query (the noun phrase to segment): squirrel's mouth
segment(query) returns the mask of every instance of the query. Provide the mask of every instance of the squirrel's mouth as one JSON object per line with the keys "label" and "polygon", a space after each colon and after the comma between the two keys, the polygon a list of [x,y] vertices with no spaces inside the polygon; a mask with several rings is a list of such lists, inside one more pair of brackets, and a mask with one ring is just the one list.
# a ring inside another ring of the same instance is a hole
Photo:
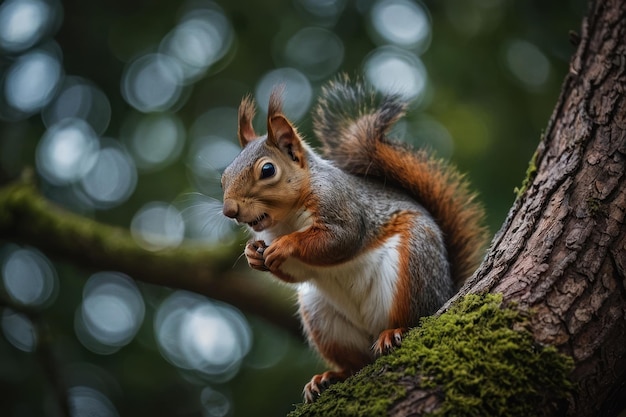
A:
{"label": "squirrel's mouth", "polygon": [[257,217],[254,221],[247,223],[249,227],[251,227],[254,231],[259,232],[263,230],[268,227],[271,221],[269,215],[266,213],[262,213],[261,215]]}

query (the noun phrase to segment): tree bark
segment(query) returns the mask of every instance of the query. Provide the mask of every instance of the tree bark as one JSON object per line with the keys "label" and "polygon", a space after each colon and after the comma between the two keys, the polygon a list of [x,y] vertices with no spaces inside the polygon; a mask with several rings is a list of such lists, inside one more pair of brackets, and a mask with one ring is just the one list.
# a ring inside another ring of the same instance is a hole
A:
{"label": "tree bark", "polygon": [[583,22],[581,42],[573,59],[557,105],[536,156],[536,175],[511,212],[488,257],[467,287],[471,292],[484,291],[502,293],[505,301],[515,301],[522,308],[533,311],[532,329],[535,338],[540,344],[553,345],[574,359],[575,367],[572,377],[578,388],[568,415],[610,415],[617,411],[610,403],[617,398],[626,399],[626,231],[623,224],[626,207],[626,185],[625,168],[626,144],[626,2],[616,0],[593,2],[588,16]]}
{"label": "tree bark", "polygon": [[[501,293],[505,303],[515,303],[518,308],[532,312],[530,328],[535,339],[540,345],[552,345],[574,359],[574,370],[570,376],[576,387],[566,414],[572,416],[612,416],[626,408],[626,232],[624,225],[626,209],[626,95],[626,2],[619,0],[593,1],[583,24],[579,47],[572,60],[561,94],[546,131],[532,162],[531,177],[494,240],[482,265],[460,292],[444,309],[464,294],[486,292]],[[432,390],[422,390],[417,384],[406,399],[429,398],[429,409],[434,409]]]}

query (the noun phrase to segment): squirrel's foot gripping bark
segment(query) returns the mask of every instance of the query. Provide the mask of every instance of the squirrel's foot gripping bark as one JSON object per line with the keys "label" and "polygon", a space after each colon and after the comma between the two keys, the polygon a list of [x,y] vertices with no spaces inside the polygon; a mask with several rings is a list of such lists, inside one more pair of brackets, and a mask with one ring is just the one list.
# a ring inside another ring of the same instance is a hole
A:
{"label": "squirrel's foot gripping bark", "polygon": [[344,380],[351,374],[346,371],[326,371],[325,373],[319,374],[313,376],[309,383],[305,385],[303,392],[305,402],[310,403],[314,402],[321,394],[325,390],[333,384]]}
{"label": "squirrel's foot gripping bark", "polygon": [[395,348],[401,346],[403,337],[408,330],[407,328],[397,328],[395,329],[388,329],[381,332],[378,338],[373,347],[374,353],[378,356],[390,353]]}
{"label": "squirrel's foot gripping bark", "polygon": [[[342,370],[340,371],[328,371],[321,374],[314,375],[310,381],[304,386],[303,394],[305,402],[310,403],[316,401],[323,391],[333,384],[344,380],[354,373],[348,370]],[[403,335],[409,330],[406,328],[397,328],[395,329],[389,329],[382,331],[377,340],[372,348],[374,352],[377,356],[389,353],[394,349],[401,346]],[[355,369],[360,369],[360,367],[355,367]]]}

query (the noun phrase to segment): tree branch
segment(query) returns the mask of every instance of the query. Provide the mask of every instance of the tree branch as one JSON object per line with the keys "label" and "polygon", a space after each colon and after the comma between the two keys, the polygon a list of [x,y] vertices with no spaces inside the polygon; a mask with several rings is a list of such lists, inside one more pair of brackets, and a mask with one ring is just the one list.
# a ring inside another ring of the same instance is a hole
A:
{"label": "tree branch", "polygon": [[197,247],[189,245],[157,251],[146,250],[137,243],[127,230],[102,224],[59,208],[44,199],[31,181],[23,180],[0,188],[0,238],[36,247],[48,254],[84,267],[117,271],[125,273],[135,279],[146,283],[191,291],[232,304],[245,312],[259,316],[301,338],[300,326],[295,315],[295,304],[291,291],[284,286],[272,285],[270,278],[233,265],[241,251],[240,245],[205,247]]}

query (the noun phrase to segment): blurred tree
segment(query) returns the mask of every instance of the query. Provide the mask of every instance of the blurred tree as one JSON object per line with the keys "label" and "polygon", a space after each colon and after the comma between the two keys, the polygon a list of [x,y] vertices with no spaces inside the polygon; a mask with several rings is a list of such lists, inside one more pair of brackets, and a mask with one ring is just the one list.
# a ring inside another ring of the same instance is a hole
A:
{"label": "blurred tree", "polygon": [[[415,99],[415,107],[397,133],[403,138],[430,147],[465,170],[484,197],[493,229],[500,226],[560,88],[559,83],[572,50],[566,40],[567,30],[577,26],[585,6],[579,1],[556,5],[544,2],[476,1],[415,2],[402,0],[229,2],[93,2],[38,0],[6,0],[0,7],[0,121],[0,207],[3,338],[0,343],[0,407],[10,415],[58,415],[96,403],[101,415],[282,415],[300,400],[300,387],[319,365],[300,340],[289,291],[250,273],[236,260],[240,236],[227,231],[214,215],[216,202],[191,191],[219,198],[218,173],[236,151],[234,110],[243,94],[252,91],[261,103],[269,84],[281,80],[296,94],[290,107],[304,132],[310,132],[310,120],[304,116],[319,86],[339,71],[362,73],[381,89],[393,82]],[[18,180],[27,166],[35,166],[37,187]],[[228,302],[247,314],[244,320],[216,300]],[[102,276],[102,271],[123,271],[135,281],[117,274]],[[199,298],[173,289],[185,289],[211,298]],[[218,361],[221,351],[240,353]],[[233,336],[215,337],[215,329]]]}

